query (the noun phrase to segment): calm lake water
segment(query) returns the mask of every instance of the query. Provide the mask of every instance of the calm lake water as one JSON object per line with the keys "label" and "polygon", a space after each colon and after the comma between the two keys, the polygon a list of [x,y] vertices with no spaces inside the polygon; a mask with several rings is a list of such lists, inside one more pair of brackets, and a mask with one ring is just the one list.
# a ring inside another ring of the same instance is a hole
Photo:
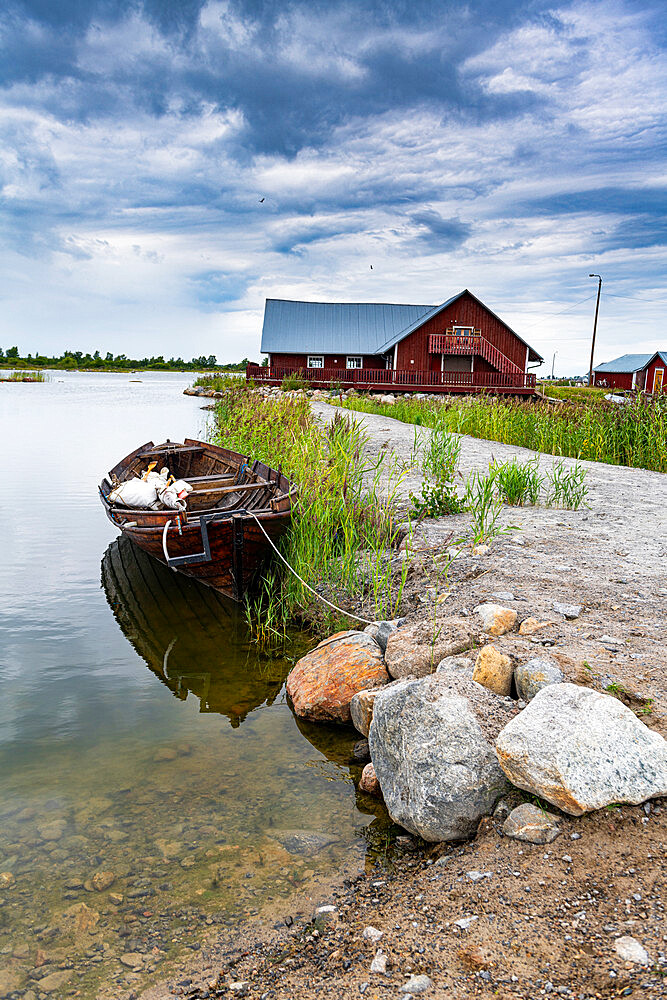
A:
{"label": "calm lake water", "polygon": [[75,986],[80,997],[118,997],[168,971],[170,961],[197,947],[210,923],[228,925],[259,912],[267,916],[288,894],[344,869],[362,867],[370,844],[385,835],[386,822],[376,805],[354,792],[353,731],[297,724],[285,700],[284,679],[305,641],[296,636],[290,658],[263,658],[249,642],[236,608],[217,595],[170,572],[121,540],[104,515],[96,486],[109,467],[142,442],[204,435],[206,418],[199,400],[181,395],[192,376],[172,374],[103,375],[54,373],[46,384],[0,384],[0,450],[3,485],[0,502],[0,874],[0,926],[0,996],[66,995]]}

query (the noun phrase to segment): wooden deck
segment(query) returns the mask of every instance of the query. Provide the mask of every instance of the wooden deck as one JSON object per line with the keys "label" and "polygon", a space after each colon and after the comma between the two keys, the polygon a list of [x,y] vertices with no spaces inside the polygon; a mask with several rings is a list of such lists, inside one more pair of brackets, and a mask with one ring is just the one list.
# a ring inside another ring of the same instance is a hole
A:
{"label": "wooden deck", "polygon": [[329,388],[341,386],[345,389],[354,388],[364,392],[378,392],[485,393],[530,396],[535,392],[536,375],[528,373],[496,372],[461,372],[377,369],[308,369],[289,367],[263,367],[248,364],[245,378],[261,385],[280,386],[285,377],[295,375],[304,379],[314,388]]}

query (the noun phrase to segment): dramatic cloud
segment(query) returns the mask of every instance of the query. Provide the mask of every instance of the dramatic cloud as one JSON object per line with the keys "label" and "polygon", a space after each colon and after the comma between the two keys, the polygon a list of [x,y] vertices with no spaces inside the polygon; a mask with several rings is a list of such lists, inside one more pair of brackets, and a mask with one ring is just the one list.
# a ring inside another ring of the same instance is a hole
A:
{"label": "dramatic cloud", "polygon": [[439,301],[468,285],[546,356],[557,350],[560,370],[584,370],[591,322],[592,270],[604,275],[599,357],[654,347],[664,308],[666,83],[665,34],[661,4],[575,2],[555,7],[536,0],[521,2],[351,2],[263,0],[66,0],[9,2],[0,16],[0,290],[4,303],[0,344],[18,343],[24,350],[101,349],[182,355],[184,330],[192,354],[215,353],[221,360],[257,355],[264,296],[352,300]]}

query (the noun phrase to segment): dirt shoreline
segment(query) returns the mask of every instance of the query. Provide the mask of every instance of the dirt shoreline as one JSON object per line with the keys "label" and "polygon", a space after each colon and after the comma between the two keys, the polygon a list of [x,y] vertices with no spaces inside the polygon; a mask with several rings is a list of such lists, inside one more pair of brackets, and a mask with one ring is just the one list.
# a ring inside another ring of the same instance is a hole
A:
{"label": "dirt shoreline", "polygon": [[[425,996],[438,998],[570,996],[574,998],[667,997],[667,923],[663,906],[666,875],[667,799],[645,806],[604,809],[578,819],[560,816],[561,834],[550,846],[533,846],[501,837],[499,820],[482,820],[476,839],[461,845],[423,846],[405,837],[392,870],[367,872],[344,884],[323,886],[291,903],[295,921],[288,927],[283,913],[241,928],[213,944],[188,972],[141,993],[141,1000],[164,1000],[172,996],[280,998],[327,996],[406,996],[398,991],[410,974],[427,974],[433,982]],[[496,593],[511,592],[515,610],[551,622],[541,637],[532,639],[511,633],[495,642],[500,650],[537,655],[546,641],[568,680],[615,693],[652,728],[667,736],[665,629],[667,621],[667,475],[587,462],[588,508],[574,512],[535,507],[505,510],[504,523],[522,528],[498,538],[485,556],[463,555],[452,567],[448,612],[460,614]],[[414,444],[414,427],[383,416],[358,414],[369,435],[369,451],[390,450],[407,462]],[[486,467],[491,458],[530,457],[530,450],[462,437],[461,472]],[[427,617],[428,564],[418,553],[411,568],[412,622]],[[442,546],[449,531],[460,532],[467,521],[463,515],[426,524],[418,537],[425,554]],[[613,947],[616,938],[633,935],[649,953],[649,967],[624,962]],[[318,902],[332,903],[338,908],[333,920],[314,927],[309,921]],[[582,616],[572,622],[553,612],[553,602],[583,604]],[[370,972],[370,964],[379,947],[388,958],[386,975]],[[313,409],[324,420],[331,420],[337,408],[314,402]],[[377,944],[361,936],[369,924],[384,932]],[[414,473],[402,483],[405,494],[418,487],[421,478]],[[551,467],[552,456],[539,455],[540,466]]]}

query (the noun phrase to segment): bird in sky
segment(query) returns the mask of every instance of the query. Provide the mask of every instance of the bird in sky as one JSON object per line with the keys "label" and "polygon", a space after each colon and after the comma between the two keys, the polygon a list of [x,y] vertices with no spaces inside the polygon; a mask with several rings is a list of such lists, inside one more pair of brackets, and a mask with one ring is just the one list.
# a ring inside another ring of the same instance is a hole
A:
{"label": "bird in sky", "polygon": [[259,202],[260,204],[264,202],[265,201],[265,197],[263,197],[259,199]]}
{"label": "bird in sky", "polygon": [[370,268],[372,270],[373,270],[373,266],[371,263]]}

